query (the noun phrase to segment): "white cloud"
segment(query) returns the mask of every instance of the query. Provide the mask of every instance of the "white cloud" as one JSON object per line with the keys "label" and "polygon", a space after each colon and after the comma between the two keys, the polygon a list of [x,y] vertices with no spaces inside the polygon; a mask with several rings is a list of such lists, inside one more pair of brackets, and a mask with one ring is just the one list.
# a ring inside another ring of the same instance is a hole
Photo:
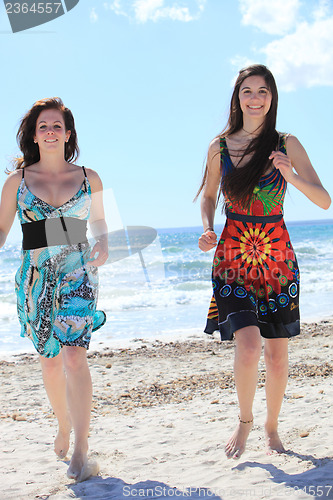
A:
{"label": "white cloud", "polygon": [[239,4],[242,15],[242,23],[253,26],[268,34],[280,36],[261,49],[254,49],[246,56],[237,56],[232,59],[232,64],[248,59],[252,59],[255,56],[270,68],[277,80],[280,89],[290,91],[300,87],[327,86],[333,86],[333,17],[331,0],[319,0],[312,2],[311,8],[297,0],[239,0]]}
{"label": "white cloud", "polygon": [[90,20],[92,23],[96,23],[98,20],[98,16],[96,12],[95,8],[92,8],[91,12],[90,13]]}
{"label": "white cloud", "polygon": [[257,62],[259,61],[255,58],[251,58],[244,56],[237,55],[233,57],[230,62],[234,67],[237,72],[241,69],[250,65],[259,63]]}
{"label": "white cloud", "polygon": [[114,0],[114,1],[108,4],[106,1],[104,4],[103,3],[105,10],[111,10],[117,15],[122,15],[126,17],[129,17],[128,13],[122,8],[122,5],[121,0]]}
{"label": "white cloud", "polygon": [[284,34],[289,32],[295,25],[301,4],[300,0],[239,0],[239,5],[242,16],[242,24],[250,26],[254,26],[258,28],[262,31],[269,34]]}
{"label": "white cloud", "polygon": [[280,87],[286,90],[294,90],[298,87],[327,86],[333,86],[333,15],[330,18],[317,21],[311,24],[304,22],[297,27],[294,33],[269,43],[262,51],[266,54],[268,66],[276,77]]}
{"label": "white cloud", "polygon": [[205,6],[206,0],[183,0],[182,5],[178,3],[167,0],[114,0],[110,3],[104,3],[104,8],[107,10],[111,10],[118,15],[123,15],[140,23],[145,23],[149,21],[156,22],[165,19],[176,21],[188,22],[198,19],[203,11]]}
{"label": "white cloud", "polygon": [[135,13],[135,18],[140,22],[145,22],[150,19],[153,20],[157,13],[163,11],[164,0],[136,0],[133,5]]}
{"label": "white cloud", "polygon": [[319,0],[319,4],[315,6],[315,8],[313,14],[315,20],[319,20],[323,19],[329,15],[330,9],[330,0]]}
{"label": "white cloud", "polygon": [[175,5],[171,7],[164,7],[164,0],[137,0],[134,4],[135,17],[138,22],[143,23],[151,20],[155,22],[161,19],[169,18],[173,20],[185,21],[186,22],[191,21],[193,18],[190,13],[188,7],[180,7]]}

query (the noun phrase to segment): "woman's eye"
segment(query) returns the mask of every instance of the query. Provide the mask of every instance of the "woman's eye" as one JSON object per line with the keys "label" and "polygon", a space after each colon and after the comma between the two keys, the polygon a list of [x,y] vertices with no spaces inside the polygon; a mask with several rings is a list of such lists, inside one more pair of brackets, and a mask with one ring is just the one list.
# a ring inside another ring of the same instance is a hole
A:
{"label": "woman's eye", "polygon": [[54,128],[59,128],[60,130],[61,126],[59,125],[55,125]]}

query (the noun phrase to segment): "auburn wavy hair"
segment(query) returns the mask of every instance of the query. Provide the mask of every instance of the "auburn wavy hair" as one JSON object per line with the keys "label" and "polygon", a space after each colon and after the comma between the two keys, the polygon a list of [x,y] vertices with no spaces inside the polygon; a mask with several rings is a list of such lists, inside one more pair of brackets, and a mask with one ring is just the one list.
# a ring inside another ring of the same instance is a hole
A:
{"label": "auburn wavy hair", "polygon": [[62,100],[58,97],[53,97],[37,101],[21,120],[17,135],[17,141],[23,156],[16,157],[13,162],[15,169],[20,169],[36,163],[40,160],[39,146],[34,141],[36,130],[36,124],[39,116],[42,111],[52,109],[60,111],[63,116],[66,130],[71,132],[68,142],[65,143],[64,157],[66,161],[73,162],[79,157],[79,149],[78,145],[74,119],[71,111],[65,107]]}

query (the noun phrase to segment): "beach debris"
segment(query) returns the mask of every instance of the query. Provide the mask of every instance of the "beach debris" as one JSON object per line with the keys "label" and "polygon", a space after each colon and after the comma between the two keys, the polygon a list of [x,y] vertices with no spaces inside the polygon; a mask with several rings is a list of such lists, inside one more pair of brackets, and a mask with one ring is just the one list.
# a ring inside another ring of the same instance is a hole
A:
{"label": "beach debris", "polygon": [[[225,401],[224,396],[235,393],[232,363],[234,342],[223,343],[217,340],[190,340],[180,342],[163,342],[157,341],[143,348],[137,342],[130,348],[96,351],[87,357],[94,359],[92,365],[96,368],[98,384],[94,386],[94,404],[93,413],[94,419],[99,413],[106,415],[118,410],[126,413],[135,412],[137,408],[144,407],[152,408],[160,405],[177,404],[177,411],[181,411],[183,403],[200,398],[208,404],[215,404],[214,412],[219,413],[224,404],[233,405],[238,403]],[[314,385],[316,394],[324,394],[321,382],[333,376],[333,362],[327,361],[327,350],[321,349],[324,345],[332,342],[333,324],[328,326],[319,323],[315,326],[302,325],[302,334],[293,340],[294,345],[298,343],[299,355],[289,367],[289,379],[299,380],[308,386]],[[13,408],[18,407],[17,399],[10,396],[16,391],[9,387],[13,380],[14,366],[16,379],[21,381],[22,392],[30,383],[29,377],[32,370],[35,375],[40,373],[38,358],[21,357],[14,363],[4,363],[0,364],[7,389],[2,393],[0,422],[6,419],[20,421],[43,418],[50,425],[56,417],[46,409],[42,383],[33,387],[38,396],[34,406],[34,413],[24,412],[19,408],[13,414]],[[263,387],[265,380],[265,371],[263,363],[259,367],[258,387]],[[304,394],[298,393],[286,395],[286,399],[293,400],[308,397],[303,385],[298,390],[305,390]],[[223,371],[218,363],[212,363],[212,351],[217,358],[224,358]],[[311,333],[320,332],[321,337],[315,340],[311,338]],[[109,371],[108,365],[118,368],[114,373]],[[129,378],[124,377],[125,370],[129,370]],[[155,369],[154,362],[158,363],[159,369]],[[219,399],[220,404],[212,402]]]}
{"label": "beach debris", "polygon": [[125,392],[119,395],[121,396],[119,397],[124,398],[131,398],[131,394],[129,392]]}
{"label": "beach debris", "polygon": [[305,432],[302,432],[298,435],[302,438],[308,437],[310,433],[307,431],[303,431]]}
{"label": "beach debris", "polygon": [[107,369],[111,369],[112,368],[112,364],[110,363],[109,363],[105,365],[106,370]]}
{"label": "beach debris", "polygon": [[219,399],[216,399],[210,402],[212,403],[209,404],[218,404],[219,403]]}
{"label": "beach debris", "polygon": [[15,413],[12,414],[12,419],[16,421],[25,421],[27,420],[25,416],[21,414]]}
{"label": "beach debris", "polygon": [[[95,405],[105,411],[105,405],[127,412],[132,411],[139,407],[151,407],[168,404],[178,404],[192,400],[196,397],[211,397],[212,390],[216,391],[217,387],[221,391],[234,392],[234,380],[232,372],[214,371],[205,370],[205,373],[197,373],[169,380],[157,381],[150,383],[141,378],[134,387],[124,389],[124,386],[117,391],[117,387],[113,386],[114,390],[106,396],[103,392],[96,391],[94,395]],[[290,378],[299,379],[309,378],[314,379],[322,377],[329,377],[333,375],[333,365],[327,362],[319,364],[301,363],[297,362],[290,367]],[[195,352],[199,352],[198,345],[200,341],[196,343],[190,341],[189,343],[174,345],[172,353],[168,350],[171,343],[143,352],[139,350],[131,350],[131,355],[135,357],[141,357],[145,360],[157,356],[156,351],[163,352],[163,357],[178,357],[191,352],[192,346]],[[265,384],[265,369],[260,369],[258,384]],[[297,393],[292,395],[289,399],[300,399],[306,396]],[[123,358],[123,351],[116,353],[117,363]],[[218,398],[206,401],[210,404],[218,404]],[[126,363],[129,358],[126,354]]]}
{"label": "beach debris", "polygon": [[317,377],[328,377],[333,375],[333,365],[327,362],[320,364],[297,363],[290,367],[289,374],[290,378],[294,378]]}

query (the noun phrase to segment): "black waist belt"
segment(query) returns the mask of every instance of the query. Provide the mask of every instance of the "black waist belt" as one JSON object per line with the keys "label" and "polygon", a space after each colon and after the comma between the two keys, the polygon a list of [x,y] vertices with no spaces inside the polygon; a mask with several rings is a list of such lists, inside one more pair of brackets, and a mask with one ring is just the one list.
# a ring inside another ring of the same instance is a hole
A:
{"label": "black waist belt", "polygon": [[87,228],[87,222],[88,221],[70,217],[59,217],[55,218],[43,219],[42,220],[21,224],[23,235],[23,250],[30,250],[45,247],[63,245],[72,245],[87,242],[86,232]]}
{"label": "black waist belt", "polygon": [[233,220],[246,222],[253,223],[271,223],[280,221],[283,217],[283,214],[272,215],[262,216],[253,216],[245,214],[239,214],[228,211],[227,210],[226,217]]}

